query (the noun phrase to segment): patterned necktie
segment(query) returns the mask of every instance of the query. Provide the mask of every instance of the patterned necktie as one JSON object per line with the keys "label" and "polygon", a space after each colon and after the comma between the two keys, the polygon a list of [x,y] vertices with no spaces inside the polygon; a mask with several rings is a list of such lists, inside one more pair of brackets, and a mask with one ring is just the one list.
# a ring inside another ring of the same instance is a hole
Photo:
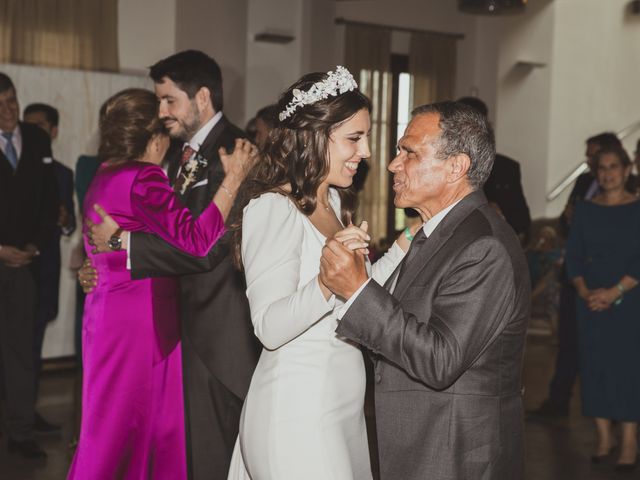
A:
{"label": "patterned necktie", "polygon": [[5,149],[5,155],[9,161],[9,162],[14,170],[17,168],[18,159],[17,158],[17,153],[14,146],[12,142],[13,132],[3,132],[2,135],[7,141]]}
{"label": "patterned necktie", "polygon": [[407,266],[415,257],[421,246],[426,242],[427,238],[424,232],[424,228],[420,228],[414,237],[411,243],[410,247],[401,264],[397,278],[399,280],[404,272]]}
{"label": "patterned necktie", "polygon": [[195,152],[195,151],[191,146],[187,144],[183,149],[180,162],[180,169],[178,177],[174,185],[174,192],[181,192],[183,184],[186,180],[187,174],[185,171],[185,165],[191,157]]}

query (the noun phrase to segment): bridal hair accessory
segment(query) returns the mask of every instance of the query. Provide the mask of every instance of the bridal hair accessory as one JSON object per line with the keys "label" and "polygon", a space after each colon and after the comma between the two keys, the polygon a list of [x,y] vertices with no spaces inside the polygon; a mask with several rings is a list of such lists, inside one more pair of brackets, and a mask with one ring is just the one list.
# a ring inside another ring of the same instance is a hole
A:
{"label": "bridal hair accessory", "polygon": [[347,68],[339,65],[336,68],[335,72],[331,71],[327,72],[327,78],[321,81],[314,83],[309,90],[303,91],[296,89],[293,90],[293,98],[287,105],[283,111],[279,113],[279,120],[282,121],[289,117],[300,107],[311,104],[331,96],[337,96],[357,88],[358,86],[354,78]]}

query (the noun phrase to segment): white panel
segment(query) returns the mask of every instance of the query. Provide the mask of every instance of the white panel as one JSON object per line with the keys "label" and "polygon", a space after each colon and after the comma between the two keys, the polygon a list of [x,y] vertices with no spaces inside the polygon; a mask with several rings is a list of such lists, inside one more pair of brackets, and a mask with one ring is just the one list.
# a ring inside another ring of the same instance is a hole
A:
{"label": "white panel", "polygon": [[[54,157],[74,170],[78,155],[95,153],[97,146],[97,128],[99,108],[108,97],[124,88],[135,87],[152,88],[151,80],[142,75],[132,75],[110,74],[88,71],[57,69],[18,65],[0,64],[0,70],[9,75],[15,84],[21,108],[33,102],[49,103],[60,111],[59,137],[53,144]],[[59,314],[56,320],[50,323],[46,333],[43,351],[44,358],[72,355],[74,350],[75,284],[74,276],[68,267],[70,248],[80,240],[80,225],[71,240],[64,238],[61,242],[62,260]]]}

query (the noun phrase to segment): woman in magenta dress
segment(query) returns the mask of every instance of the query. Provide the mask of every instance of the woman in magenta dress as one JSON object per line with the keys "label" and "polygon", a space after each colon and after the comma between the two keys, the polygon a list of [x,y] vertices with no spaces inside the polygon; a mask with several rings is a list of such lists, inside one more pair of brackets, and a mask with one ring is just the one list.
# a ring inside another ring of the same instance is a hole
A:
{"label": "woman in magenta dress", "polygon": [[[89,255],[98,273],[98,285],[86,298],[83,325],[83,363],[84,367],[82,423],[79,443],[68,475],[68,479],[97,480],[186,479],[186,469],[181,356],[176,281],[172,278],[131,279],[127,264],[127,251],[123,249],[112,253]],[[98,202],[126,231],[142,231],[155,233],[166,241],[194,256],[204,256],[224,232],[224,220],[231,207],[233,194],[244,177],[242,164],[248,160],[246,156],[239,159],[221,156],[225,174],[224,184],[227,190],[220,189],[207,209],[195,220],[175,195],[163,170],[158,166],[168,149],[169,139],[158,116],[158,102],[152,92],[131,88],[113,96],[102,107],[100,119],[101,141],[100,154],[104,160],[85,198],[85,210],[92,221],[100,221],[92,206]],[[89,253],[91,249],[85,233],[85,247]]]}

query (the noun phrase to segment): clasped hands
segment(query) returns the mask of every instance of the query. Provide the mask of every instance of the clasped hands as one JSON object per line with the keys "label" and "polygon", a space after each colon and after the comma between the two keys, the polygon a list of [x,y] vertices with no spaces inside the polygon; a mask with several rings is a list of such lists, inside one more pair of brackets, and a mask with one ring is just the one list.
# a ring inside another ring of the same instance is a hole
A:
{"label": "clasped hands", "polygon": [[600,288],[591,290],[586,288],[578,290],[578,294],[585,300],[589,309],[596,312],[603,311],[609,308],[620,296],[620,292],[616,286],[609,288]]}
{"label": "clasped hands", "polygon": [[366,256],[368,252],[370,237],[367,233],[368,225],[366,221],[359,227],[352,224],[340,231],[332,238],[327,240],[322,250],[322,256],[320,260],[320,271],[319,278],[322,285],[334,294],[348,300],[368,279],[366,268]]}
{"label": "clasped hands", "polygon": [[17,268],[26,266],[30,264],[35,256],[39,255],[39,252],[36,246],[32,244],[27,244],[21,249],[13,246],[5,245],[0,248],[0,262],[4,263],[7,267]]}

